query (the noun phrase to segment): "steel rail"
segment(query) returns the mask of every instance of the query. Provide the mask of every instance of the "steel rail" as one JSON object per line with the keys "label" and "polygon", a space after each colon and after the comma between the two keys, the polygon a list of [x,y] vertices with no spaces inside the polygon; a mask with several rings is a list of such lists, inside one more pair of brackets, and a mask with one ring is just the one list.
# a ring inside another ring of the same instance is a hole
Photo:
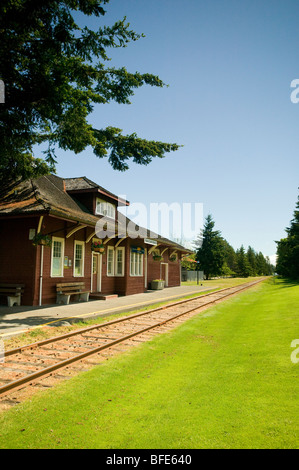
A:
{"label": "steel rail", "polygon": [[211,292],[187,299],[185,299],[158,307],[153,309],[147,310],[113,320],[104,323],[83,328],[58,336],[32,343],[28,345],[22,346],[9,350],[5,352],[5,357],[19,353],[23,352],[27,349],[34,349],[38,347],[75,336],[85,332],[91,331],[97,329],[103,328],[111,325],[124,322],[130,319],[132,319],[170,308],[190,302],[203,299],[206,297],[218,294],[227,291],[227,290],[238,289],[237,292],[242,289],[238,287],[244,286],[248,286],[250,287],[256,283],[260,282],[265,279],[261,279],[252,283],[248,283],[240,285],[217,290]]}
{"label": "steel rail", "polygon": [[[142,315],[151,313],[173,307],[193,300],[197,300],[212,295],[216,295],[220,293],[225,294],[217,298],[196,306],[188,310],[175,315],[151,325],[121,337],[69,358],[18,379],[0,387],[0,396],[10,391],[18,389],[27,383],[31,383],[40,378],[47,376],[56,371],[64,368],[75,362],[82,360],[103,350],[114,346],[131,338],[175,320],[180,317],[206,306],[221,300],[232,295],[249,288],[264,280],[264,278],[251,283],[247,283],[241,285],[223,289],[201,296],[177,302],[161,307],[126,317],[122,319],[116,320],[92,327],[80,329],[73,333],[60,336],[47,340],[35,343],[9,351],[7,355],[15,354],[28,349],[34,349],[40,346],[54,342],[95,329],[98,329],[135,318]],[[223,292],[228,290],[233,291],[228,293]]]}

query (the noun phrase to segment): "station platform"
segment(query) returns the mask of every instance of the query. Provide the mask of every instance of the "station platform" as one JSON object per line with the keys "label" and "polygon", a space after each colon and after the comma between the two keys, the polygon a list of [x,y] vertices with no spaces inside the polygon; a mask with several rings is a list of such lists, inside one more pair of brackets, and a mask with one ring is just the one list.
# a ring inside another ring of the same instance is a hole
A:
{"label": "station platform", "polygon": [[[67,322],[71,323],[75,321],[84,320],[88,318],[104,317],[124,312],[138,310],[150,305],[162,302],[172,301],[179,298],[209,290],[212,288],[196,285],[194,286],[185,286],[171,287],[160,290],[150,290],[144,293],[136,294],[127,296],[110,298],[106,300],[90,300],[87,302],[73,302],[68,305],[23,306],[16,306],[12,307],[0,306],[0,339],[16,335],[37,327],[46,326],[58,326]],[[217,286],[212,287],[217,289]]]}

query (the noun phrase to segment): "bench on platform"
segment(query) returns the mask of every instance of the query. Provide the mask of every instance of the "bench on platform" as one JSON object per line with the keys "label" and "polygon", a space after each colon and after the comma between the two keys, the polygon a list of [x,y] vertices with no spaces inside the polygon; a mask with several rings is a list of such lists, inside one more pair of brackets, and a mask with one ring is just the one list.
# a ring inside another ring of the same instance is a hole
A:
{"label": "bench on platform", "polygon": [[84,282],[70,282],[68,283],[60,283],[56,284],[56,295],[57,293],[56,302],[58,304],[69,304],[71,296],[75,296],[75,301],[88,301],[89,299],[90,290],[85,290],[85,286]]}
{"label": "bench on platform", "polygon": [[20,306],[21,304],[21,296],[24,292],[24,289],[25,285],[23,284],[1,283],[0,286],[0,296],[7,296],[8,306],[11,307],[15,305]]}

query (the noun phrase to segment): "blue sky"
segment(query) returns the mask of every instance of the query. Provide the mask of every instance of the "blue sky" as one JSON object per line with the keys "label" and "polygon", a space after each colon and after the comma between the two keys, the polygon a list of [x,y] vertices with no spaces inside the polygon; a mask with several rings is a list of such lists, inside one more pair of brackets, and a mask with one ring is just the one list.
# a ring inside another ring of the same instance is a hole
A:
{"label": "blue sky", "polygon": [[298,26],[299,4],[296,0],[183,0],[112,0],[106,6],[107,13],[104,18],[88,21],[89,26],[110,25],[126,16],[133,30],[146,36],[126,48],[109,51],[112,59],[108,66],[124,66],[131,72],[146,72],[158,75],[169,87],[165,88],[143,87],[136,92],[130,105],[96,105],[89,121],[100,129],[109,125],[121,128],[125,134],[135,132],[141,137],[184,145],[177,151],[166,155],[164,159],[155,159],[146,167],[131,163],[128,172],[118,172],[112,169],[106,159],[97,159],[90,148],[78,155],[58,150],[57,174],[62,177],[86,176],[116,194],[124,194],[129,201],[143,203],[148,207],[151,203],[203,203],[204,218],[210,212],[215,220],[215,227],[234,248],[251,246],[266,256],[275,255],[276,249],[275,240],[282,238],[293,215],[298,193],[299,105],[291,102],[291,81],[299,77],[299,30]]}

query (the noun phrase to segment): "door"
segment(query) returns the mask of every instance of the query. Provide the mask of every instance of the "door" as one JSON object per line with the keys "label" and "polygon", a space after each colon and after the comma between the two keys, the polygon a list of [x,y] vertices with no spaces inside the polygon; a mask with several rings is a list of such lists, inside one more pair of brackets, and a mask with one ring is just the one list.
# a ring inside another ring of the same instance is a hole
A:
{"label": "door", "polygon": [[161,280],[162,278],[165,282],[165,287],[168,287],[168,263],[161,263]]}
{"label": "door", "polygon": [[101,255],[97,253],[93,253],[92,256],[92,292],[100,292],[101,290]]}
{"label": "door", "polygon": [[147,264],[147,250],[145,247],[144,258],[144,273],[145,289],[149,288],[148,287],[147,278],[148,265]]}

